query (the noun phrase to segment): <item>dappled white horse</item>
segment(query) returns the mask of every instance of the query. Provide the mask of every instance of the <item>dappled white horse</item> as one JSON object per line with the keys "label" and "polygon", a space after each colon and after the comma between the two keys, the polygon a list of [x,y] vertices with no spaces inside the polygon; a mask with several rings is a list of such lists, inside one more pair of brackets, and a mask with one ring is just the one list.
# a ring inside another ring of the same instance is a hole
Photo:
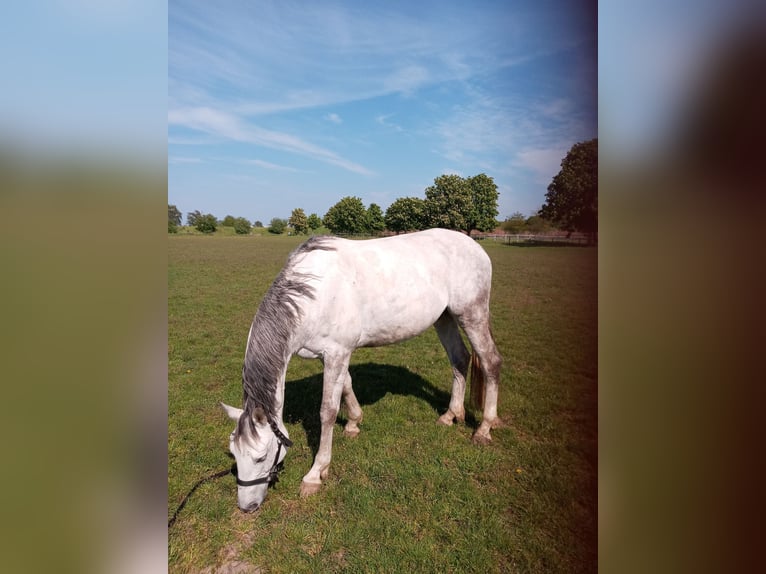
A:
{"label": "dappled white horse", "polygon": [[[228,415],[238,423],[230,438],[230,449],[236,460],[238,472],[238,506],[244,511],[256,510],[265,498],[268,486],[274,482],[290,441],[283,419],[286,368],[291,355],[321,359],[324,365],[320,445],[312,467],[302,480],[301,495],[317,493],[330,465],[333,429],[343,395],[349,411],[345,434],[356,437],[363,414],[352,388],[348,367],[351,354],[356,348],[386,345],[414,337],[434,325],[451,362],[454,374],[449,409],[438,421],[446,426],[465,419],[464,401],[468,368],[472,365],[472,397],[483,410],[483,419],[472,439],[479,444],[491,441],[490,429],[498,425],[497,408],[499,372],[502,360],[490,332],[489,307],[491,284],[491,262],[484,249],[463,233],[433,228],[423,232],[358,242],[334,237],[313,237],[294,251],[262,301],[250,328],[243,369],[244,409],[223,405]],[[457,327],[462,327],[474,352],[469,355]]]}

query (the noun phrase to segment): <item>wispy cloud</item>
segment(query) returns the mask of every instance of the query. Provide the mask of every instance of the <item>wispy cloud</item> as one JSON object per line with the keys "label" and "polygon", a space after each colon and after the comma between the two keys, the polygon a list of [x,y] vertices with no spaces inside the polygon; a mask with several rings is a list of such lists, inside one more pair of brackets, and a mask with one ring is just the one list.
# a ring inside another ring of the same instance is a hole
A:
{"label": "wispy cloud", "polygon": [[403,128],[399,125],[388,121],[388,117],[389,118],[395,115],[393,114],[385,114],[376,116],[375,120],[378,124],[394,130],[399,132],[403,132]]}
{"label": "wispy cloud", "polygon": [[[225,101],[226,108],[249,116],[354,102],[395,94],[411,97],[424,87],[450,81],[463,80],[474,74],[483,74],[518,58],[516,34],[509,33],[503,23],[508,21],[507,10],[474,11],[472,26],[463,25],[463,9],[440,6],[438,12],[425,8],[429,15],[427,26],[417,15],[419,10],[405,11],[383,7],[359,9],[322,3],[293,5],[286,3],[259,5],[257,17],[245,10],[235,18],[226,10],[211,9],[205,5],[179,0],[172,4],[169,16],[171,39],[169,46],[169,81],[178,105],[216,105]],[[501,29],[504,40],[489,49],[485,33],[500,34]],[[204,93],[217,95],[205,101]],[[522,26],[517,17],[513,27]],[[183,100],[186,94],[194,99]]]}
{"label": "wispy cloud", "polygon": [[168,114],[168,121],[170,125],[203,132],[237,142],[252,144],[297,154],[340,167],[346,170],[363,175],[373,175],[372,171],[339,155],[332,151],[286,133],[269,130],[260,127],[231,114],[207,107],[171,109]]}
{"label": "wispy cloud", "polygon": [[382,85],[384,92],[398,92],[408,96],[413,94],[419,88],[427,84],[431,78],[429,71],[422,65],[409,65],[395,70],[385,78]]}
{"label": "wispy cloud", "polygon": [[563,158],[568,150],[565,146],[554,146],[554,147],[542,149],[525,149],[517,154],[514,164],[520,167],[530,170],[534,175],[537,182],[543,184],[549,184],[551,180],[559,171],[561,162]]}
{"label": "wispy cloud", "polygon": [[265,169],[277,171],[297,172],[301,170],[295,168],[287,166],[276,164],[262,160],[258,159],[252,160],[246,160],[246,163],[258,166]]}
{"label": "wispy cloud", "polygon": [[324,116],[324,119],[333,123],[337,124],[341,124],[343,121],[339,115],[335,113],[329,113]]}

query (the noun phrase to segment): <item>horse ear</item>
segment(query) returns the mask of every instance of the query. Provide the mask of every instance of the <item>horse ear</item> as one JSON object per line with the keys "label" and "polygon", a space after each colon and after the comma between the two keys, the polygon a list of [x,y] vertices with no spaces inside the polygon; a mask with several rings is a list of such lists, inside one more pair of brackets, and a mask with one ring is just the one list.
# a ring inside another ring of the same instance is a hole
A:
{"label": "horse ear", "polygon": [[220,404],[226,413],[228,417],[234,420],[239,420],[244,410],[238,408],[227,405],[222,402]]}
{"label": "horse ear", "polygon": [[253,411],[253,417],[257,425],[264,426],[268,425],[268,418],[265,412],[262,407],[256,407]]}

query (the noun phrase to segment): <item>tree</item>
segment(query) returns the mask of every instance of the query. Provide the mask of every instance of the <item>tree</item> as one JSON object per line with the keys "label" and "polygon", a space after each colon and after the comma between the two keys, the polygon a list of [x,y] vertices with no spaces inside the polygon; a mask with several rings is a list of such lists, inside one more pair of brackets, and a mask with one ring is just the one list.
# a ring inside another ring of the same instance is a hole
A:
{"label": "tree", "polygon": [[550,224],[544,219],[538,215],[532,215],[526,220],[525,225],[526,229],[530,232],[535,234],[542,233],[550,229]]}
{"label": "tree", "polygon": [[371,233],[378,233],[383,231],[386,226],[383,212],[378,204],[372,203],[367,210],[367,227]]}
{"label": "tree", "polygon": [[356,197],[345,197],[329,209],[324,218],[324,224],[332,233],[339,234],[353,234],[366,233],[368,229],[367,212],[360,198]]}
{"label": "tree", "polygon": [[316,213],[312,213],[312,214],[308,216],[307,221],[309,228],[314,231],[318,229],[322,226],[322,221]]}
{"label": "tree", "polygon": [[217,219],[214,215],[210,214],[203,214],[195,217],[195,221],[194,226],[197,230],[203,233],[212,233],[216,231],[218,223]]}
{"label": "tree", "polygon": [[497,225],[496,218],[498,214],[498,210],[497,206],[499,194],[493,178],[482,173],[468,178],[468,182],[471,189],[472,203],[472,207],[466,219],[466,230],[468,234],[473,229],[485,232],[491,231],[495,229]]}
{"label": "tree", "polygon": [[289,225],[294,229],[296,234],[303,234],[307,233],[308,229],[308,221],[304,211],[302,208],[297,208],[293,210],[291,215],[288,221]]}
{"label": "tree", "polygon": [[526,219],[524,215],[520,212],[515,212],[508,218],[504,221],[502,225],[502,229],[507,233],[512,234],[519,234],[525,228],[526,224]]}
{"label": "tree", "polygon": [[259,220],[256,220],[253,225],[254,227],[261,228],[263,227],[263,223]]}
{"label": "tree", "polygon": [[226,215],[222,221],[221,220],[221,225],[223,226],[230,227],[234,227],[236,219],[234,216],[230,215]]}
{"label": "tree", "polygon": [[546,201],[538,214],[567,231],[579,231],[588,234],[589,241],[594,241],[597,230],[598,153],[598,138],[575,144],[569,151],[561,163],[561,169],[547,188]]}
{"label": "tree", "polygon": [[428,225],[434,227],[441,227],[449,229],[470,231],[470,223],[472,207],[472,192],[470,184],[466,179],[454,174],[440,176],[434,179],[434,185],[428,187],[425,191],[426,198],[425,202]]}
{"label": "tree", "polygon": [[174,233],[177,231],[177,227],[181,225],[182,219],[182,215],[175,205],[168,204],[168,231]]}
{"label": "tree", "polygon": [[197,226],[196,225],[197,219],[202,216],[201,212],[199,210],[195,210],[195,211],[187,213],[187,225],[193,227]]}
{"label": "tree", "polygon": [[278,234],[282,234],[287,226],[287,222],[283,219],[277,218],[273,218],[270,223],[268,230],[271,233]]}
{"label": "tree", "polygon": [[395,200],[388,208],[385,215],[386,228],[397,233],[411,231],[416,231],[425,228],[425,203],[422,199],[413,197],[406,197]]}
{"label": "tree", "polygon": [[239,217],[234,220],[233,225],[234,229],[237,234],[250,234],[252,227],[250,221],[243,217]]}

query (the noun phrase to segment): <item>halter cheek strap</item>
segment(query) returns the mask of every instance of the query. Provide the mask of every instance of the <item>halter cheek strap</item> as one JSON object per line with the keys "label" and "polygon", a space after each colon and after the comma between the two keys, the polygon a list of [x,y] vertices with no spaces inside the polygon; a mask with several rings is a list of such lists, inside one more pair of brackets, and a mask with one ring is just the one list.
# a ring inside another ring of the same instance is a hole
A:
{"label": "halter cheek strap", "polygon": [[283,465],[279,463],[279,457],[283,446],[286,448],[292,446],[293,442],[286,436],[281,431],[272,419],[270,425],[278,441],[278,447],[273,464],[267,475],[253,480],[242,480],[237,476],[236,483],[240,486],[252,486],[262,484],[269,484],[270,486],[278,482],[278,475],[281,470]]}

